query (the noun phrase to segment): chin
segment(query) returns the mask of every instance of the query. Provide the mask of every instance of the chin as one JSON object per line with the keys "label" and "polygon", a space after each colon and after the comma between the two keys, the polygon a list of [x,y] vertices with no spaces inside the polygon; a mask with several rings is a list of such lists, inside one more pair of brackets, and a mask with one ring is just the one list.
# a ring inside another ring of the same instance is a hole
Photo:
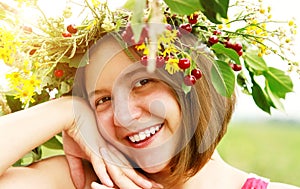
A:
{"label": "chin", "polygon": [[141,167],[141,169],[147,173],[152,174],[158,173],[162,171],[166,168],[167,164],[168,163],[164,163],[162,164],[150,167]]}

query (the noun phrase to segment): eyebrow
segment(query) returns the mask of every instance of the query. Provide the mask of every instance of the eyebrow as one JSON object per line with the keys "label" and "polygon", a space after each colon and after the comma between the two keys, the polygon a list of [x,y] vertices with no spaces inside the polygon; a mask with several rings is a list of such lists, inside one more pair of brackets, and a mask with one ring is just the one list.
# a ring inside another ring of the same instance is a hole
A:
{"label": "eyebrow", "polygon": [[98,95],[105,92],[107,91],[103,89],[102,89],[98,90],[91,91],[88,95],[88,98],[92,98],[90,97]]}
{"label": "eyebrow", "polygon": [[[132,75],[145,70],[145,68],[141,67],[139,68],[138,68],[127,73],[126,73],[121,77],[125,77],[126,78]],[[88,95],[88,97],[91,98],[93,96],[103,93],[107,92],[107,90],[103,89],[97,89],[93,91],[91,91]],[[148,73],[147,70],[146,72]]]}

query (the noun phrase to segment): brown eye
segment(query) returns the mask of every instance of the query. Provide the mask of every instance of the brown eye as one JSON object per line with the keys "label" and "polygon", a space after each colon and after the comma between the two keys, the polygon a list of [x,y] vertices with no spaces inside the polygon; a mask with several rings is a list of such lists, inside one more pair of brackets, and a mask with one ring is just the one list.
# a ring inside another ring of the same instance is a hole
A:
{"label": "brown eye", "polygon": [[99,99],[95,102],[95,105],[96,107],[105,103],[111,100],[111,97],[107,96],[108,97],[104,97]]}
{"label": "brown eye", "polygon": [[141,79],[143,80],[139,80],[139,81],[135,83],[135,87],[141,87],[145,85],[151,81],[148,79]]}

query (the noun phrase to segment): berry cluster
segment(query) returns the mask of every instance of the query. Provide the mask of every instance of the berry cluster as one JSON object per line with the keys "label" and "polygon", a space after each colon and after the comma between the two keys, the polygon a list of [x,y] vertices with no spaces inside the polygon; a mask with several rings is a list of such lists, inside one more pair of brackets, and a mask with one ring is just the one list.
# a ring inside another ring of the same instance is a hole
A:
{"label": "berry cluster", "polygon": [[[219,37],[222,33],[221,31],[217,30],[216,29],[213,33],[213,35],[209,37],[208,41],[209,45],[213,45],[219,42],[223,44],[226,48],[229,48],[235,50],[239,56],[242,56],[243,54],[243,47],[241,43],[239,42],[234,42],[234,43],[228,38],[224,41],[220,41],[218,35]],[[241,65],[240,65],[230,62],[229,64],[235,72],[236,71],[240,71],[242,69]]]}
{"label": "berry cluster", "polygon": [[[191,62],[189,58],[185,58],[184,56],[176,54],[178,55],[175,57],[183,57],[178,59],[178,66],[185,74],[184,80],[184,84],[187,86],[191,86],[195,84],[197,80],[201,78],[202,76],[202,71],[198,68],[193,68],[194,66],[195,65],[191,66]],[[148,34],[148,30],[147,26],[144,27],[141,33],[141,35],[139,41],[137,42],[134,41],[134,37],[131,26],[127,25],[125,29],[121,34],[122,38],[127,44],[132,45],[136,45],[136,46],[140,45],[145,42],[147,42]],[[189,20],[190,23],[181,24],[178,29],[177,32],[177,37],[179,37],[186,33],[190,33],[192,31],[192,27],[191,24],[193,24],[197,23],[197,15],[192,16],[194,17],[191,16]],[[172,59],[174,59],[174,53],[173,55],[163,56],[160,55],[156,57],[156,68],[160,68],[164,66],[172,56]],[[149,58],[147,55],[143,55],[140,59],[141,64],[146,65],[147,67]],[[171,25],[167,23],[166,28],[166,30],[172,31],[173,30]],[[157,53],[160,54],[164,54],[162,53]],[[162,49],[164,49],[163,46]]]}
{"label": "berry cluster", "polygon": [[68,25],[66,29],[67,29],[67,31],[62,33],[62,36],[65,37],[72,37],[72,34],[76,34],[78,30],[74,24],[69,24],[71,25]]}

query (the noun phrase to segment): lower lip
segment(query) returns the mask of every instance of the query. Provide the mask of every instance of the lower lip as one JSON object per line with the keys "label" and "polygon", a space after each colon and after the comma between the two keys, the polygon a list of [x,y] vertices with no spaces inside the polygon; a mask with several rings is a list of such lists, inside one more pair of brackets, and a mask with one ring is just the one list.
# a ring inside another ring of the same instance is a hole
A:
{"label": "lower lip", "polygon": [[134,143],[130,141],[128,141],[130,145],[131,146],[135,148],[144,148],[151,144],[152,140],[153,141],[163,128],[163,124],[160,129],[158,131],[157,130],[155,134],[148,138],[147,138],[144,140],[140,142],[136,143]]}

